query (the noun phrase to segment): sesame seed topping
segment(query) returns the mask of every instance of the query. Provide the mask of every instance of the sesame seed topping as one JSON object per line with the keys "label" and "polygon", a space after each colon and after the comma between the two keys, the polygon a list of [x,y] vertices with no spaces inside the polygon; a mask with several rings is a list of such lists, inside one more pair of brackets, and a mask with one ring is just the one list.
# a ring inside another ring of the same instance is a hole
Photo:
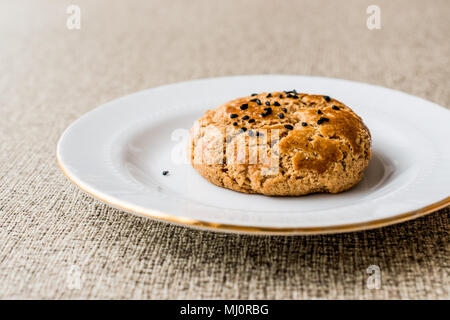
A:
{"label": "sesame seed topping", "polygon": [[286,113],[287,111],[287,109],[286,108],[282,108],[282,111]]}
{"label": "sesame seed topping", "polygon": [[334,106],[333,104],[332,109],[336,110],[340,110],[340,108],[335,105]]}
{"label": "sesame seed topping", "polygon": [[321,115],[319,114],[322,114],[322,112],[323,111],[319,110],[318,109],[317,114]]}
{"label": "sesame seed topping", "polygon": [[260,113],[260,117],[264,117],[268,115],[265,113]]}
{"label": "sesame seed topping", "polygon": [[306,122],[302,122],[302,126],[306,127],[307,125],[307,123]]}
{"label": "sesame seed topping", "polygon": [[331,100],[329,96],[323,96],[323,98],[327,101],[325,102],[330,102],[330,100]]}
{"label": "sesame seed topping", "polygon": [[246,110],[248,108],[248,104],[244,104],[240,106],[241,111],[242,110]]}
{"label": "sesame seed topping", "polygon": [[280,106],[280,103],[276,101],[275,103],[274,101],[274,106]]}
{"label": "sesame seed topping", "polygon": [[249,101],[255,102],[259,105],[262,105],[261,101],[258,99],[252,99]]}
{"label": "sesame seed topping", "polygon": [[259,94],[256,93],[252,93],[251,96],[255,96]]}
{"label": "sesame seed topping", "polygon": [[233,126],[237,126],[238,124],[239,123],[235,122],[234,121]]}
{"label": "sesame seed topping", "polygon": [[169,171],[165,170],[166,171],[162,171],[162,175],[164,176],[168,175]]}
{"label": "sesame seed topping", "polygon": [[284,125],[285,128],[289,130],[293,130],[293,126],[291,125]]}
{"label": "sesame seed topping", "polygon": [[233,118],[231,119],[236,118],[239,116],[236,114],[230,114],[230,118]]}
{"label": "sesame seed topping", "polygon": [[266,101],[265,104],[266,106],[270,106],[270,101]]}
{"label": "sesame seed topping", "polygon": [[282,93],[281,95],[280,93],[279,98],[281,98],[282,100],[283,96]]}
{"label": "sesame seed topping", "polygon": [[254,134],[257,136],[263,136],[263,133],[257,132]]}
{"label": "sesame seed topping", "polygon": [[247,115],[246,115],[242,117],[242,120],[248,120],[250,117]]}
{"label": "sesame seed topping", "polygon": [[247,128],[243,127],[239,129],[239,132],[242,133],[247,131]]}
{"label": "sesame seed topping", "polygon": [[272,97],[271,93],[269,93],[266,97],[268,98]]}
{"label": "sesame seed topping", "polygon": [[272,112],[272,110],[269,106],[268,108],[264,108],[265,112],[266,110],[265,114],[266,116],[271,114]]}
{"label": "sesame seed topping", "polygon": [[247,122],[252,123],[256,122],[255,121],[255,119],[251,119]]}
{"label": "sesame seed topping", "polygon": [[329,122],[329,119],[325,117],[321,117],[317,122],[318,125],[322,124],[324,122]]}
{"label": "sesame seed topping", "polygon": [[281,120],[282,119],[284,118],[284,114],[283,113],[279,113],[278,116]]}

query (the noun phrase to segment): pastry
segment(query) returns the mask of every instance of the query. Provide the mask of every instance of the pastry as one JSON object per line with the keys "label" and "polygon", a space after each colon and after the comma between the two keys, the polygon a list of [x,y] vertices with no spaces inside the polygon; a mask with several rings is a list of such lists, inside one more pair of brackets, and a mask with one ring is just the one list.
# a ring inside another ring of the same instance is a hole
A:
{"label": "pastry", "polygon": [[371,134],[360,117],[344,104],[327,96],[304,94],[293,91],[262,93],[236,99],[226,103],[213,110],[208,110],[203,117],[197,120],[191,129],[187,149],[190,162],[200,175],[215,185],[244,193],[252,193],[275,196],[296,196],[319,192],[338,193],[349,189],[360,181],[371,157]]}

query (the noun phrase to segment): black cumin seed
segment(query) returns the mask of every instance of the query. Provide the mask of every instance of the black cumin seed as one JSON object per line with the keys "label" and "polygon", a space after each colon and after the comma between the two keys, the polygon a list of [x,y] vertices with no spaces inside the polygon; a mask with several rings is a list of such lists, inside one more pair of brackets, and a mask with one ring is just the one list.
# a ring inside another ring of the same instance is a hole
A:
{"label": "black cumin seed", "polygon": [[251,119],[247,122],[251,123],[255,122],[255,119]]}
{"label": "black cumin seed", "polygon": [[271,112],[272,110],[269,106],[268,108],[264,108],[265,111]]}
{"label": "black cumin seed", "polygon": [[246,110],[248,108],[248,104],[244,104],[240,106],[241,111],[242,110]]}
{"label": "black cumin seed", "polygon": [[248,117],[250,116],[246,115],[242,117],[242,120],[247,120],[250,118]]}
{"label": "black cumin seed", "polygon": [[259,105],[261,105],[262,104],[260,100],[258,99],[257,98],[255,102]]}
{"label": "black cumin seed", "polygon": [[281,94],[280,93],[279,98],[283,98],[283,95]]}
{"label": "black cumin seed", "polygon": [[278,116],[281,120],[282,119],[284,118],[284,114],[283,113],[279,113]]}
{"label": "black cumin seed", "polygon": [[266,97],[268,98],[272,97],[271,93],[269,93]]}
{"label": "black cumin seed", "polygon": [[280,106],[280,103],[278,102],[274,102],[274,106]]}
{"label": "black cumin seed", "polygon": [[233,126],[237,126],[238,124],[239,123],[235,122],[234,121]]}
{"label": "black cumin seed", "polygon": [[254,134],[257,136],[263,136],[263,133],[257,132]]}
{"label": "black cumin seed", "polygon": [[318,125],[322,124],[324,122],[328,122],[329,120],[329,119],[325,117],[321,117],[317,122]]}
{"label": "black cumin seed", "polygon": [[266,106],[270,106],[270,102],[268,101],[266,101],[265,104]]}
{"label": "black cumin seed", "polygon": [[328,96],[323,96],[323,98],[327,101],[325,102],[330,102],[330,97]]}
{"label": "black cumin seed", "polygon": [[284,125],[285,128],[289,130],[293,130],[293,126],[291,125]]}
{"label": "black cumin seed", "polygon": [[302,126],[305,126],[303,127],[307,126],[307,123],[306,122],[302,122]]}
{"label": "black cumin seed", "polygon": [[252,93],[251,96],[255,96],[259,94],[256,93]]}
{"label": "black cumin seed", "polygon": [[282,108],[282,111],[286,113],[287,111],[287,109],[286,108]]}
{"label": "black cumin seed", "polygon": [[267,114],[265,113],[260,113],[260,116],[263,117],[267,116]]}
{"label": "black cumin seed", "polygon": [[247,131],[247,128],[243,127],[239,129],[239,132],[242,133]]}
{"label": "black cumin seed", "polygon": [[340,110],[340,108],[334,105],[333,104],[332,109],[336,110]]}
{"label": "black cumin seed", "polygon": [[236,114],[230,114],[230,118],[233,118],[231,119],[236,118],[239,116]]}
{"label": "black cumin seed", "polygon": [[293,96],[292,94],[292,98],[297,99],[299,98],[298,95],[294,94]]}
{"label": "black cumin seed", "polygon": [[317,114],[321,115],[319,114],[322,114],[322,112],[323,111],[319,110],[318,109]]}
{"label": "black cumin seed", "polygon": [[254,134],[255,133],[251,130],[249,130],[248,133],[249,136],[253,136]]}
{"label": "black cumin seed", "polygon": [[294,96],[293,95],[289,93],[289,95],[288,93],[286,97],[289,98],[293,98]]}
{"label": "black cumin seed", "polygon": [[162,171],[162,175],[165,176],[170,172],[166,170],[164,171]]}

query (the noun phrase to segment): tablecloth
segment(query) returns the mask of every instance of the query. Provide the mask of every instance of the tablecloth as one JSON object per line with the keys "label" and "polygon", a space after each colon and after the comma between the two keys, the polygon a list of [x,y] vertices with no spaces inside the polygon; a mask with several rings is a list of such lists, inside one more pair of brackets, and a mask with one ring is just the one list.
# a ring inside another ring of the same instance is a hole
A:
{"label": "tablecloth", "polygon": [[[57,140],[67,126],[79,117],[99,105],[124,95],[155,86],[194,79],[232,75],[261,74],[291,74],[325,76],[365,82],[400,90],[450,108],[450,0],[303,1],[297,0],[275,1],[209,1],[205,0],[139,1],[74,0],[40,1],[0,1],[0,298],[45,299],[430,299],[449,299],[449,207],[414,221],[370,231],[320,236],[268,237],[213,233],[162,223],[124,213],[87,196],[70,183],[59,170],[55,158]],[[379,29],[369,29],[367,21],[373,12],[370,4],[380,9]],[[379,286],[371,287],[369,278],[379,271]],[[76,13],[71,5],[80,10],[79,30],[72,19]]]}

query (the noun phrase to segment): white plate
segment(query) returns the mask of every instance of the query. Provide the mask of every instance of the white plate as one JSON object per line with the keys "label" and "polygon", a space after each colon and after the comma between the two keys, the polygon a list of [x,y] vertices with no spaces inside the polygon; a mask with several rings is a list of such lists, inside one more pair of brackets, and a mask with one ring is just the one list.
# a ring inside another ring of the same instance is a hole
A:
{"label": "white plate", "polygon": [[[352,231],[372,228],[409,220],[450,204],[450,112],[435,104],[401,92],[366,84],[335,79],[301,76],[267,75],[263,76],[242,76],[199,80],[175,84],[142,91],[113,101],[101,106],[81,117],[64,132],[58,144],[57,156],[60,167],[68,178],[84,191],[113,206],[129,212],[165,221],[215,230],[265,234],[313,234]],[[281,91],[295,89],[301,92],[329,95],[349,106],[362,117],[373,136],[373,158],[362,181],[350,191],[338,194],[317,194],[299,197],[271,197],[244,194],[217,187],[200,177],[183,158],[184,145],[188,130],[196,119],[208,109],[212,109],[229,100],[255,92]],[[161,175],[164,170],[171,171],[167,176]]]}

